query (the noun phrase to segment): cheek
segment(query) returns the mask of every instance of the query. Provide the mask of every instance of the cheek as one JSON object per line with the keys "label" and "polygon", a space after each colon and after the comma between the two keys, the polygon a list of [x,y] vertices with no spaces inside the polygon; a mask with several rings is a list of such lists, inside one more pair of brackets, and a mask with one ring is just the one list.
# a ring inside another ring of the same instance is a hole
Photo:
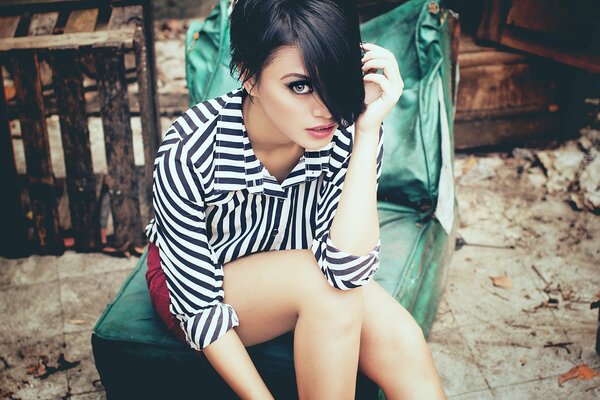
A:
{"label": "cheek", "polygon": [[268,101],[268,110],[267,112],[272,121],[283,130],[297,129],[298,122],[302,120],[303,108],[303,103],[295,96],[294,96],[284,92],[276,95],[269,96]]}

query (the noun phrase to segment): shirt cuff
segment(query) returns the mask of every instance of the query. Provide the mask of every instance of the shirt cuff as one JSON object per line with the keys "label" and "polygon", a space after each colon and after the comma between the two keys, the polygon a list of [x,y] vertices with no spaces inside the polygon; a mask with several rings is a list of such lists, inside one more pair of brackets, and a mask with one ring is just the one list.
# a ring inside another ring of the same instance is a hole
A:
{"label": "shirt cuff", "polygon": [[325,232],[323,238],[314,240],[311,249],[315,255],[323,273],[331,286],[341,290],[347,290],[365,285],[374,275],[380,267],[379,255],[381,239],[379,239],[374,247],[367,255],[359,256],[348,253],[337,248],[329,236],[329,232]]}
{"label": "shirt cuff", "polygon": [[185,321],[181,322],[181,327],[185,333],[186,339],[191,348],[200,351],[205,348],[225,334],[230,329],[239,325],[239,320],[235,311],[231,305],[223,303],[219,303],[209,308],[203,309],[199,312]]}

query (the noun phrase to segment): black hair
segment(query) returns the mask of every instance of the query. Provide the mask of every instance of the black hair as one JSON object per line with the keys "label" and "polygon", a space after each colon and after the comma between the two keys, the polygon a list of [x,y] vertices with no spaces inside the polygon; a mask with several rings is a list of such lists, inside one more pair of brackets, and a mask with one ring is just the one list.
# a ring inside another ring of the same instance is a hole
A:
{"label": "black hair", "polygon": [[354,0],[236,0],[230,13],[231,62],[229,66],[232,77],[238,72],[237,80],[245,75],[244,83],[254,77],[257,84],[260,80],[261,71],[273,61],[274,53],[281,47],[294,45],[298,47],[312,87],[337,122],[344,127],[351,125],[364,110],[364,86],[361,64],[362,51],[360,46],[361,40],[357,8]]}

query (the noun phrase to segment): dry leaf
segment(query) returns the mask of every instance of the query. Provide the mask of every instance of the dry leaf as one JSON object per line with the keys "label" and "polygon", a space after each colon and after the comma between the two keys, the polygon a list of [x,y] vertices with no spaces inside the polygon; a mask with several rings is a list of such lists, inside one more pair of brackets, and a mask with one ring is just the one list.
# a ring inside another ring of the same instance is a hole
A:
{"label": "dry leaf", "polygon": [[463,167],[462,172],[464,174],[471,170],[471,169],[477,165],[477,158],[471,155],[466,162]]}
{"label": "dry leaf", "polygon": [[32,375],[36,378],[40,378],[39,377],[44,375],[47,372],[46,367],[43,363],[38,363],[36,364],[32,364],[27,367],[27,374]]}
{"label": "dry leaf", "polygon": [[75,325],[85,324],[86,322],[85,320],[77,319],[74,319],[67,321],[71,324],[77,324]]}
{"label": "dry leaf", "polygon": [[501,275],[503,276],[491,277],[490,277],[494,286],[497,287],[508,289],[512,288],[512,281],[510,277],[506,275]]}
{"label": "dry leaf", "polygon": [[581,364],[574,367],[567,372],[559,376],[559,385],[562,386],[564,382],[573,379],[577,378],[583,380],[589,380],[596,376],[600,375],[598,372],[592,369],[586,364]]}
{"label": "dry leaf", "polygon": [[14,86],[6,86],[5,84],[4,89],[5,101],[8,101],[15,97],[16,93]]}

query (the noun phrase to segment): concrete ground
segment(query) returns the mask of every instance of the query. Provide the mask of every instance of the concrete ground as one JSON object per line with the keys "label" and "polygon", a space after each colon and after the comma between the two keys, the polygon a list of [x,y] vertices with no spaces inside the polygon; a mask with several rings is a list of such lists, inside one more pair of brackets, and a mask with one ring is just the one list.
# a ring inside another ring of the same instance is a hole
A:
{"label": "concrete ground", "polygon": [[[589,304],[600,296],[600,217],[589,211],[574,211],[578,204],[566,188],[570,182],[543,161],[549,159],[560,160],[563,148],[582,147],[581,141],[573,141],[542,153],[536,150],[515,152],[456,156],[455,170],[460,216],[459,235],[465,244],[457,250],[449,269],[446,289],[429,339],[429,343],[449,397],[453,399],[595,399],[600,397],[600,377],[571,379],[559,386],[559,377],[575,367],[584,364],[600,372],[600,357],[594,352],[597,312],[589,309]],[[16,260],[0,260],[0,399],[104,399],[105,395],[94,364],[90,341],[91,330],[101,312],[111,300],[138,259],[118,259],[99,254],[79,254],[68,252],[61,257],[37,256]],[[157,45],[159,92],[185,91],[185,74],[182,45],[184,25],[175,22],[175,31],[157,32]],[[173,17],[172,0],[157,1],[157,15]],[[54,372],[50,367],[69,367],[71,363],[78,363],[74,367]],[[25,163],[17,153],[17,163]]]}
{"label": "concrete ground", "polygon": [[[467,244],[457,250],[450,267],[445,293],[429,339],[429,343],[449,396],[454,399],[596,399],[600,394],[600,376],[589,380],[575,379],[558,385],[559,376],[583,363],[600,372],[600,357],[594,351],[597,313],[589,309],[589,304],[596,299],[600,290],[598,272],[600,228],[600,217],[587,212],[575,212],[558,194],[546,195],[535,169],[519,173],[524,161],[499,154],[489,154],[482,156],[458,156],[455,163],[457,190],[461,216],[459,234]],[[37,256],[16,260],[0,259],[0,321],[0,398],[31,399],[104,399],[104,392],[94,365],[90,342],[90,333],[96,319],[117,291],[138,259],[118,259],[99,254],[79,254],[68,252],[61,257]],[[52,373],[45,380],[34,376],[43,374],[38,365],[57,366],[61,353],[67,362],[80,362],[74,368]],[[507,277],[494,285],[491,277]]]}

